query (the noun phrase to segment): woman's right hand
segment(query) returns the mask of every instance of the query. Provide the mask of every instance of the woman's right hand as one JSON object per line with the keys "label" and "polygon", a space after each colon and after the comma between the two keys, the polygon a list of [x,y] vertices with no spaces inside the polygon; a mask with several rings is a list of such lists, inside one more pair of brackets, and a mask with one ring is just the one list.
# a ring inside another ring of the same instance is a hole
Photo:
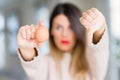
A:
{"label": "woman's right hand", "polygon": [[36,38],[35,37],[35,33],[38,27],[40,26],[44,27],[43,22],[39,22],[39,24],[37,25],[29,25],[23,26],[19,29],[17,37],[18,46],[20,50],[21,54],[25,61],[26,60],[30,60],[36,55],[35,50],[34,48],[37,47],[42,46],[40,45],[44,42],[41,43],[37,42]]}

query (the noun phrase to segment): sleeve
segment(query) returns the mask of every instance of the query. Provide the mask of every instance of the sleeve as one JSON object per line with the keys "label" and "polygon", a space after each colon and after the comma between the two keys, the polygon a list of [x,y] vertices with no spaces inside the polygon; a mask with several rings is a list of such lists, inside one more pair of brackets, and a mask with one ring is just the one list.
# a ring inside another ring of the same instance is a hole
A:
{"label": "sleeve", "polygon": [[48,63],[47,56],[42,56],[39,52],[37,48],[38,55],[36,57],[35,56],[33,60],[29,61],[24,61],[24,60],[21,55],[18,49],[18,55],[20,59],[22,66],[24,69],[30,80],[47,80],[48,67]]}
{"label": "sleeve", "polygon": [[87,50],[86,55],[89,66],[89,69],[91,73],[93,78],[95,78],[92,80],[104,80],[104,79],[106,75],[109,61],[109,42],[107,29],[105,29],[104,35],[103,33],[101,40],[100,38],[100,40],[97,44],[93,44],[93,43],[87,45]]}

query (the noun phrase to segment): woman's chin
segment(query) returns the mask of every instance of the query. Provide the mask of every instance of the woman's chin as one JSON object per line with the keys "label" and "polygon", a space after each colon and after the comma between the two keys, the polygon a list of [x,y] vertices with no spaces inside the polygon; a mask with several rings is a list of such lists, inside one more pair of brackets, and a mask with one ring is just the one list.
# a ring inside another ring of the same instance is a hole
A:
{"label": "woman's chin", "polygon": [[63,52],[71,52],[71,49],[65,48],[64,48],[59,49]]}

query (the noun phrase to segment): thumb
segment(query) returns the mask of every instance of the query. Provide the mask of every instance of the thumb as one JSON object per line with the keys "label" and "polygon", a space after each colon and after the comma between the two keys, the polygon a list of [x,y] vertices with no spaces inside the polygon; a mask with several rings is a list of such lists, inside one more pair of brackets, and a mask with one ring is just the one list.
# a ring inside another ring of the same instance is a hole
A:
{"label": "thumb", "polygon": [[44,26],[44,22],[41,20],[40,19],[37,26],[40,27]]}

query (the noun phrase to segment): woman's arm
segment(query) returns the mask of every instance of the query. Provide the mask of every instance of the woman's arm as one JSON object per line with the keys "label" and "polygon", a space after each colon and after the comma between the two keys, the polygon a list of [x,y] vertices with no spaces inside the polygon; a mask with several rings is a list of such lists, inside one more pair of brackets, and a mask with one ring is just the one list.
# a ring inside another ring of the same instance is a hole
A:
{"label": "woman's arm", "polygon": [[99,11],[95,8],[93,8],[89,10],[82,14],[84,15],[80,18],[81,25],[82,23],[83,25],[87,30],[86,39],[87,37],[87,47],[86,56],[88,61],[89,67],[89,69],[91,73],[92,80],[104,80],[104,79],[106,75],[108,65],[109,57],[109,44],[108,37],[107,28],[105,20],[105,18],[100,11]]}
{"label": "woman's arm", "polygon": [[36,40],[35,33],[37,29],[37,28],[42,26],[43,28],[43,25],[40,25],[43,23],[39,23],[39,25],[28,25],[24,26],[19,29],[17,38],[18,46],[18,54],[21,61],[21,63],[25,71],[31,80],[47,80],[48,62],[48,57],[46,56],[42,56],[37,49],[37,47],[39,47],[42,43],[43,42],[39,42]]}
{"label": "woman's arm", "polygon": [[[25,61],[29,61],[33,60],[34,57],[38,56],[38,54],[36,48],[18,48],[19,52],[19,53],[23,59]],[[28,54],[29,52],[29,56],[24,54]],[[23,55],[24,55],[24,56],[23,57]]]}
{"label": "woman's arm", "polygon": [[86,55],[89,66],[89,69],[91,73],[93,78],[96,80],[104,80],[106,75],[109,61],[109,43],[107,30],[106,28],[103,34],[99,40],[99,42],[95,44],[93,43],[87,45],[87,50]]}
{"label": "woman's arm", "polygon": [[[48,62],[48,58],[50,57],[41,55],[39,51],[38,52],[38,48],[34,48],[34,50],[32,51],[36,52],[34,53],[38,55],[32,57],[32,59],[26,61],[21,54],[22,54],[20,49],[18,49],[18,55],[20,59],[22,66],[30,80],[47,80],[48,70],[48,65],[49,67]],[[31,52],[29,51],[27,51],[26,54],[31,54]]]}

